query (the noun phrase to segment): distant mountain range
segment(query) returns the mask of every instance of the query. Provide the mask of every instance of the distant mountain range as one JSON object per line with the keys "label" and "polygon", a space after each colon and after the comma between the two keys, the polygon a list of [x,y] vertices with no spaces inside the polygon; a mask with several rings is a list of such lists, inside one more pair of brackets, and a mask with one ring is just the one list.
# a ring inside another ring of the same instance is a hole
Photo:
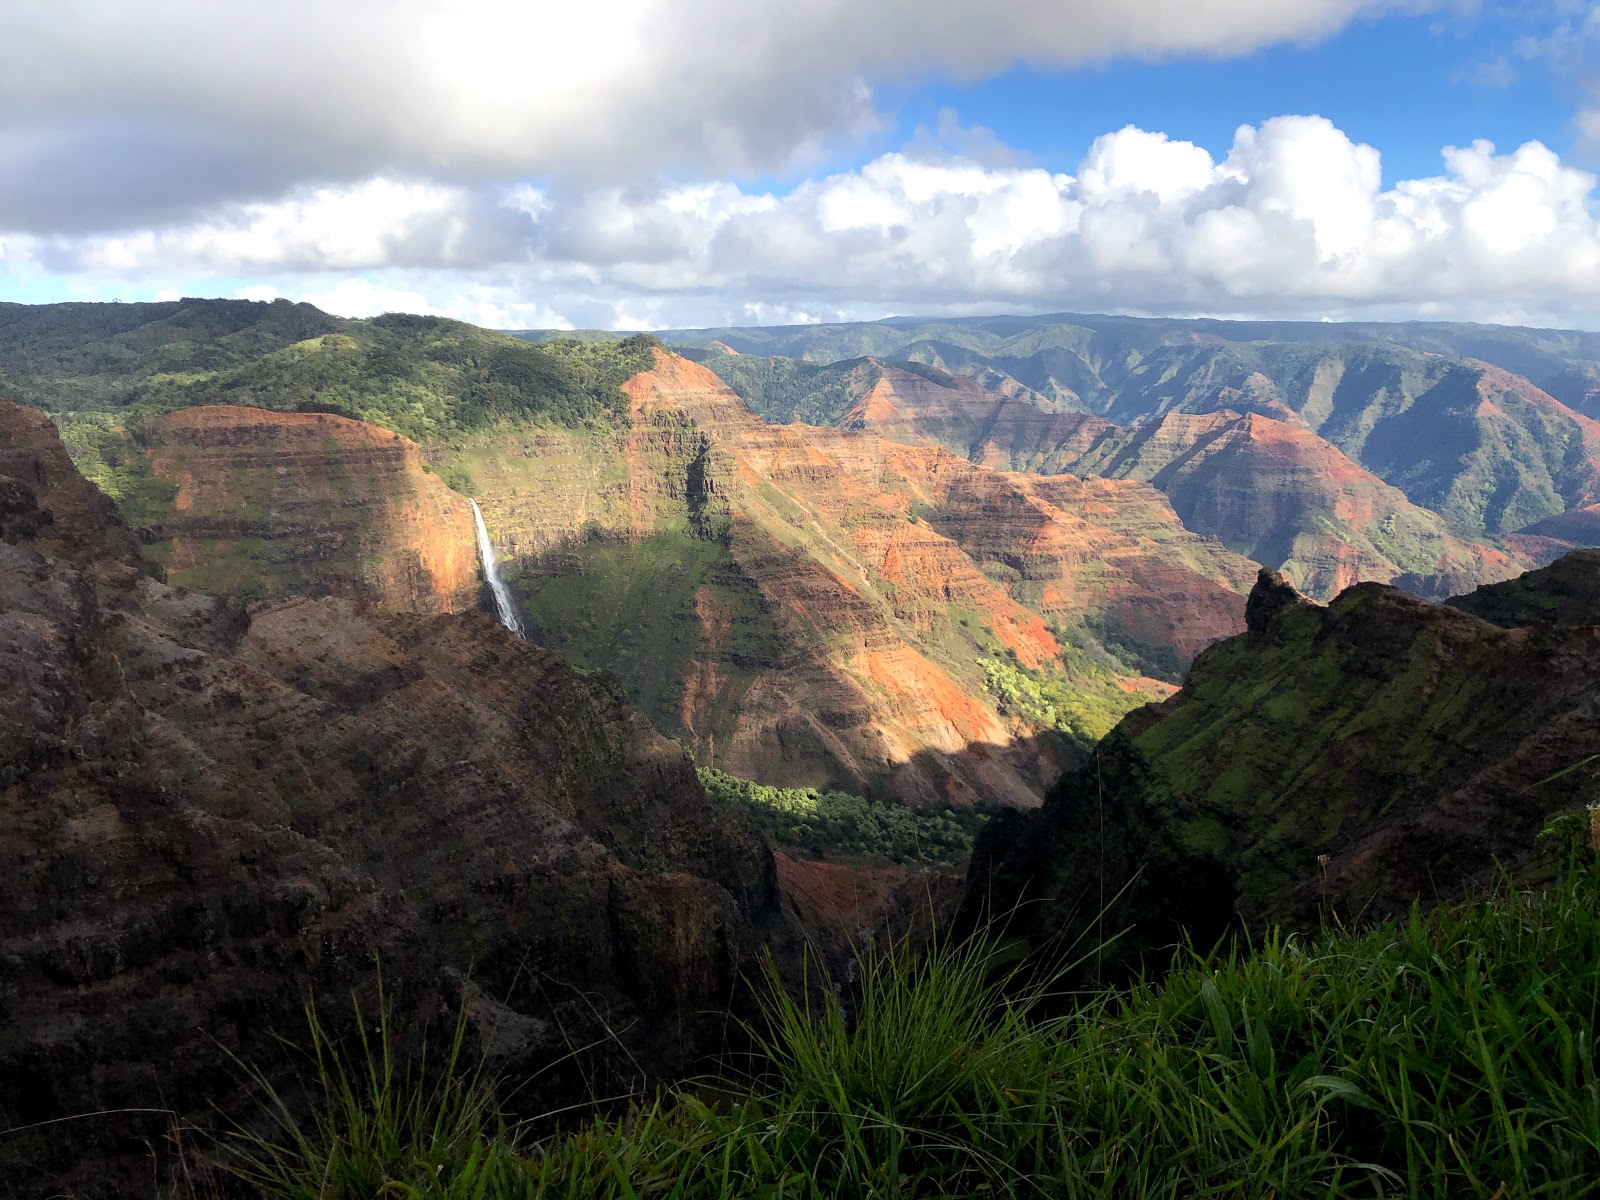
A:
{"label": "distant mountain range", "polygon": [[1320,599],[1359,579],[1383,579],[1435,598],[1546,562],[1568,548],[1594,542],[1600,496],[1600,334],[1457,324],[1360,324],[1192,321],[1066,315],[666,332],[661,337],[719,373],[766,419],[848,424],[902,440],[936,443],[991,467],[1148,480],[1166,493],[1188,528],[1276,569]]}

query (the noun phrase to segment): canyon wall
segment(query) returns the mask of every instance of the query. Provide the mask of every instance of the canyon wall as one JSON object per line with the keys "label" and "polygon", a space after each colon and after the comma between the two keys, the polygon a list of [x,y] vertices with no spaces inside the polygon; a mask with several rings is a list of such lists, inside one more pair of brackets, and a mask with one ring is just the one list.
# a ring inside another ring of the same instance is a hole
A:
{"label": "canyon wall", "polygon": [[173,488],[167,505],[144,531],[149,556],[164,566],[171,582],[197,590],[259,598],[287,595],[338,596],[395,610],[432,613],[465,611],[476,604],[478,579],[471,513],[466,501],[426,470],[418,445],[388,430],[331,414],[278,412],[221,405],[179,410],[161,419],[151,436],[149,461],[156,477]]}
{"label": "canyon wall", "polygon": [[1578,551],[1550,566],[1440,606],[1374,582],[1350,587],[1325,607],[1307,601],[1276,574],[1264,570],[1249,600],[1249,632],[1212,646],[1196,660],[1182,690],[1165,702],[1130,715],[1101,744],[1091,766],[1063,780],[1036,815],[994,821],[979,838],[965,902],[967,920],[1013,914],[1008,932],[1044,942],[1107,931],[1133,929],[1105,961],[1161,967],[1185,933],[1203,950],[1224,932],[1281,926],[1287,931],[1402,912],[1413,900],[1448,900],[1537,861],[1545,820],[1564,811],[1582,820],[1585,841],[1596,790],[1595,754],[1600,751],[1600,552]]}
{"label": "canyon wall", "polygon": [[[1208,641],[1238,630],[1251,566],[1221,547],[1188,534],[1156,491],[1138,483],[1099,483],[1085,492],[976,467],[938,449],[902,446],[870,433],[763,423],[707,369],[660,351],[655,369],[629,380],[630,426],[614,433],[550,431],[481,438],[438,458],[442,472],[468,474],[538,635],[587,666],[610,668],[633,687],[647,712],[694,747],[701,760],[766,782],[887,790],[907,800],[1028,804],[1073,752],[1070,742],[1009,712],[987,688],[980,658],[998,653],[1027,671],[1060,672],[1095,627],[1184,661]],[[1166,693],[1171,685],[1108,661],[1081,676],[1083,689],[1110,696],[1116,711]]]}
{"label": "canyon wall", "polygon": [[606,681],[579,676],[548,651],[513,637],[486,614],[401,614],[335,597],[282,599],[249,606],[161,584],[110,504],[75,472],[48,420],[0,401],[0,734],[0,1126],[0,1174],[21,1194],[109,1197],[149,1192],[173,1121],[254,1115],[262,1098],[242,1087],[236,1055],[297,1095],[282,1038],[303,1040],[308,994],[336,1037],[348,1032],[352,988],[373,1016],[379,967],[405,1045],[467,1012],[471,1053],[523,1083],[515,1102],[538,1112],[679,1077],[722,1048],[729,1000],[737,1007],[762,946],[788,946],[771,851],[741,813],[712,808],[685,753],[659,735]]}

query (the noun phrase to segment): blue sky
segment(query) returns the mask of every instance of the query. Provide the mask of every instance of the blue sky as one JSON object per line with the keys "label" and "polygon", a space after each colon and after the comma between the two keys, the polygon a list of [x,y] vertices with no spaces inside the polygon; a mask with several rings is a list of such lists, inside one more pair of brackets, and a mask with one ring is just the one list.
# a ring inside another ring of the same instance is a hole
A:
{"label": "blue sky", "polygon": [[1595,166],[1594,148],[1578,145],[1575,88],[1546,62],[1521,59],[1512,48],[1520,40],[1548,34],[1552,23],[1527,16],[1484,14],[1448,20],[1435,15],[1357,21],[1339,35],[1310,45],[1272,45],[1242,57],[1154,63],[1122,62],[1047,72],[1019,67],[978,83],[907,87],[896,97],[896,121],[884,140],[899,145],[921,127],[936,129],[940,110],[954,110],[965,124],[985,126],[1001,141],[1053,167],[1074,164],[1096,136],[1127,124],[1165,132],[1224,155],[1237,127],[1287,113],[1325,115],[1352,137],[1378,148],[1390,180],[1437,173],[1442,148],[1486,138],[1504,149],[1538,139],[1562,155]]}
{"label": "blue sky", "polygon": [[[120,0],[64,0],[25,8],[9,75],[0,78],[0,300],[145,299],[186,294],[302,297],[352,315],[408,307],[492,323],[633,327],[1075,307],[1209,315],[1440,316],[1600,325],[1600,236],[1593,171],[1600,167],[1600,4],[1593,0],[1212,0],[1206,7],[1151,0],[792,0],[782,8],[728,0],[597,0],[578,9],[552,0],[350,0],[335,9],[305,0],[248,10],[196,0],[146,0],[172,19],[132,22]],[[391,18],[376,27],[361,14],[376,3]]]}

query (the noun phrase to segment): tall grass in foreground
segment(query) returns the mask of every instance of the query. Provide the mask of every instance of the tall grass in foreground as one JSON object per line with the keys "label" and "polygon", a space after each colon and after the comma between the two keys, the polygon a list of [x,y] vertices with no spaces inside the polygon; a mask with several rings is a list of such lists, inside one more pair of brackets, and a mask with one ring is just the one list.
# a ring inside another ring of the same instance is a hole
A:
{"label": "tall grass in foreground", "polygon": [[238,1130],[223,1148],[222,1165],[231,1175],[261,1195],[276,1200],[321,1200],[326,1197],[483,1195],[453,1190],[483,1156],[507,1149],[491,1083],[462,1060],[465,1020],[458,1020],[443,1064],[431,1071],[426,1054],[403,1066],[396,1061],[393,1017],[380,991],[376,1026],[370,1029],[358,1004],[354,1013],[360,1057],[347,1057],[330,1036],[315,1007],[307,1006],[309,1049],[319,1096],[309,1124],[298,1120],[289,1105],[263,1073],[247,1069],[252,1085],[267,1100],[269,1133]]}
{"label": "tall grass in foreground", "polygon": [[[1271,937],[1254,951],[1209,960],[1186,952],[1163,983],[1088,998],[1071,1016],[1038,1022],[994,985],[984,947],[938,944],[922,957],[900,946],[866,959],[853,1023],[831,1005],[816,1010],[773,989],[764,1037],[771,1071],[742,1104],[713,1107],[684,1095],[544,1141],[520,1141],[474,1101],[446,1139],[384,1095],[388,1068],[333,1086],[324,1116],[254,1181],[266,1197],[700,1198],[1365,1196],[1570,1197],[1600,1194],[1600,1087],[1594,1042],[1600,1023],[1600,875],[1581,871],[1544,893],[1502,889],[1475,903],[1384,924],[1357,936]],[[362,1171],[328,1169],[333,1158],[364,1161]],[[368,1129],[374,1118],[395,1128],[380,1138]]]}

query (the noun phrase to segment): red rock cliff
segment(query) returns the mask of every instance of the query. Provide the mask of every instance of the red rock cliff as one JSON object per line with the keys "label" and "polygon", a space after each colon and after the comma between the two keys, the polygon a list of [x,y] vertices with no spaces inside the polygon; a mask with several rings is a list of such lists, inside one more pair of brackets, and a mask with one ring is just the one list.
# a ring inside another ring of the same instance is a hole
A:
{"label": "red rock cliff", "polygon": [[341,596],[395,610],[450,613],[475,607],[478,585],[475,540],[469,504],[425,469],[418,446],[403,437],[371,425],[330,414],[285,413],[229,406],[209,406],[175,412],[161,421],[150,456],[156,474],[177,486],[169,512],[150,529],[151,554],[165,564],[170,581],[204,591],[235,591],[248,596]]}

